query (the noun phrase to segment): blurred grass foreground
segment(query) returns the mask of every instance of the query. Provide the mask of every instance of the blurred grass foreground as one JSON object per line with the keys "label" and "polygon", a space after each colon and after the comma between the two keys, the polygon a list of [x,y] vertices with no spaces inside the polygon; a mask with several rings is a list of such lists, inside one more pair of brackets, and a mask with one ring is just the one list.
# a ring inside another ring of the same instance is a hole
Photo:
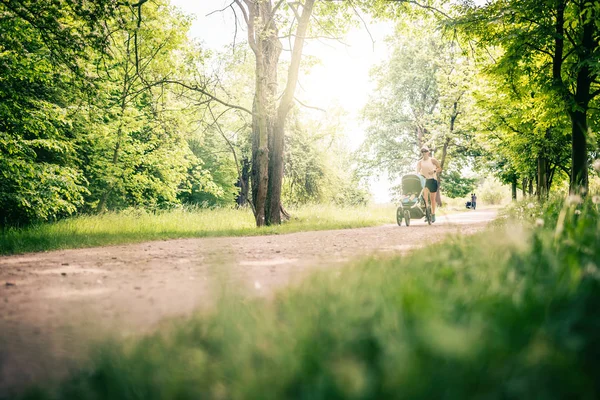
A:
{"label": "blurred grass foreground", "polygon": [[565,203],[554,201],[542,208],[521,203],[491,229],[476,236],[454,238],[403,257],[379,259],[372,258],[340,270],[320,272],[299,287],[280,292],[273,301],[257,300],[250,302],[230,297],[223,299],[213,313],[178,322],[149,336],[110,344],[98,351],[89,370],[73,374],[58,386],[33,390],[24,398],[31,399],[353,399],[596,399],[600,397],[600,232],[598,204],[575,198]]}

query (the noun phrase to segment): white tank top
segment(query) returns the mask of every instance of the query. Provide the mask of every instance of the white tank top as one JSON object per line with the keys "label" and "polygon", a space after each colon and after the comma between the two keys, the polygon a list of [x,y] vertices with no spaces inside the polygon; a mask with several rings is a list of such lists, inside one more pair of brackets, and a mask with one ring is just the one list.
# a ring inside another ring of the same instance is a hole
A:
{"label": "white tank top", "polygon": [[433,164],[431,157],[427,160],[421,160],[420,171],[420,173],[428,179],[437,179],[436,175],[436,171],[437,167]]}

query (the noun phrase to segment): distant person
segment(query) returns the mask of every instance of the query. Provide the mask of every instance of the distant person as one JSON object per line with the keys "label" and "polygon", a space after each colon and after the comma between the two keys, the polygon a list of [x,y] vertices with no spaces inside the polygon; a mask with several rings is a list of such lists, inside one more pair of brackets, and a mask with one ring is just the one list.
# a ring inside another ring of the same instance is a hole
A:
{"label": "distant person", "polygon": [[474,192],[471,196],[472,209],[474,210],[476,209],[476,205],[477,197],[475,193]]}
{"label": "distant person", "polygon": [[441,172],[442,170],[440,163],[435,159],[431,157],[429,148],[427,146],[423,146],[421,150],[422,155],[422,159],[418,161],[416,169],[418,174],[422,175],[426,178],[426,182],[424,192],[425,201],[427,208],[431,203],[431,222],[435,222],[436,205],[436,195],[438,188],[437,174]]}

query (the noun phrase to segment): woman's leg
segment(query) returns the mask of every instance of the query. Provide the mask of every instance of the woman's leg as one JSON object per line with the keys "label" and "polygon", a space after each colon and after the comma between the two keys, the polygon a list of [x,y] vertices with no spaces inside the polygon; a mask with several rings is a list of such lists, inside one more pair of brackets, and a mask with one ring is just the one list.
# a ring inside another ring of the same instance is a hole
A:
{"label": "woman's leg", "polygon": [[432,214],[435,214],[436,210],[436,192],[432,192],[431,194],[430,192],[430,199]]}
{"label": "woman's leg", "polygon": [[429,205],[430,197],[430,192],[428,188],[426,186],[423,191],[423,196],[425,201],[426,207]]}

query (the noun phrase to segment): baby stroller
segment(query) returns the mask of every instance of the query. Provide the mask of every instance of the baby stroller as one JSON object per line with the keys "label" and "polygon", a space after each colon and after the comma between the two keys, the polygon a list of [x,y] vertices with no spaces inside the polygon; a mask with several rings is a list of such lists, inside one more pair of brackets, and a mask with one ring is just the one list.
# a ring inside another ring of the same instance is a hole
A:
{"label": "baby stroller", "polygon": [[402,195],[400,205],[397,209],[397,222],[400,227],[404,219],[406,226],[410,226],[410,222],[411,218],[421,218],[425,217],[427,222],[431,225],[430,210],[426,206],[423,191],[425,187],[425,179],[423,176],[416,174],[408,174],[403,176],[401,184],[402,188]]}

